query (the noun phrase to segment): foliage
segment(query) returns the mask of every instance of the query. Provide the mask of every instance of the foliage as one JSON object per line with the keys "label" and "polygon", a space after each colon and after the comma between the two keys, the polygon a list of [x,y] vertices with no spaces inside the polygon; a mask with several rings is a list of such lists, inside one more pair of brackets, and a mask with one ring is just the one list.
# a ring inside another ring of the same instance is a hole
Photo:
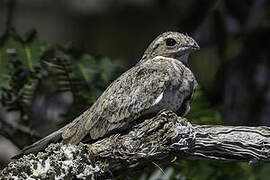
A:
{"label": "foliage", "polygon": [[[40,41],[35,30],[30,31],[21,37],[14,29],[10,29],[0,40],[0,101],[4,109],[8,109],[7,113],[11,111],[19,111],[20,117],[16,125],[6,122],[4,116],[0,117],[0,122],[13,127],[21,125],[30,126],[32,121],[39,121],[32,116],[34,103],[36,99],[42,96],[57,96],[63,92],[71,92],[73,97],[73,104],[71,109],[64,114],[64,121],[70,121],[93,103],[109,84],[114,79],[123,71],[114,65],[108,58],[90,54],[76,49],[69,45],[65,46],[49,45]],[[23,146],[29,141],[21,141],[24,137],[13,139],[18,146]],[[10,129],[2,128],[1,135],[7,135]],[[42,109],[37,110],[42,112]]]}
{"label": "foliage", "polygon": [[180,171],[182,175],[185,175],[187,179],[202,180],[206,179],[209,180],[237,179],[242,180],[247,180],[245,179],[252,180],[263,179],[266,177],[268,177],[267,173],[269,168],[269,164],[251,164],[251,165],[245,162],[238,163],[232,162],[220,162],[216,161],[196,160],[186,160],[182,161],[179,161],[174,167],[174,172],[173,176],[175,177]]}
{"label": "foliage", "polygon": [[212,125],[216,124],[221,124],[221,116],[219,112],[212,107],[211,106],[203,92],[200,88],[198,86],[194,94],[193,101],[192,101],[190,113],[188,114],[186,118],[192,121],[191,122],[191,123],[198,124],[212,124]]}
{"label": "foliage", "polygon": [[[90,54],[74,48],[69,44],[65,46],[59,46],[42,43],[34,30],[21,37],[14,29],[10,29],[0,40],[0,99],[2,106],[10,111],[19,111],[21,115],[18,123],[29,126],[32,119],[32,111],[34,104],[34,99],[43,94],[57,94],[63,92],[71,92],[74,98],[71,110],[66,113],[64,117],[65,121],[69,121],[91,105],[110,83],[114,79],[124,70],[117,67],[107,58]],[[171,179],[207,179],[211,180],[222,179],[250,179],[248,180],[262,179],[268,175],[268,165],[257,165],[251,166],[246,163],[228,163],[212,161],[194,160],[178,160],[168,167],[162,166],[166,175],[165,177],[158,168],[149,170],[139,179],[165,179],[169,177]],[[196,124],[221,124],[221,118],[220,113],[211,106],[200,88],[195,92],[190,114],[186,117]],[[26,145],[31,137],[21,134],[12,140],[22,147]],[[1,129],[1,133],[5,135],[4,129]],[[0,124],[4,118],[0,117]],[[12,135],[8,138],[12,139]]]}

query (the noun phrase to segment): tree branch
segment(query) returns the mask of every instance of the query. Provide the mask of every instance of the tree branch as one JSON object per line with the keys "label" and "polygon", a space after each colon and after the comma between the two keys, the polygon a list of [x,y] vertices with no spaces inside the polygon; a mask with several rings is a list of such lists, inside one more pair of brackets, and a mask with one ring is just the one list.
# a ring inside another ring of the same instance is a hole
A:
{"label": "tree branch", "polygon": [[193,126],[184,118],[178,117],[173,112],[167,111],[162,111],[154,118],[148,119],[133,127],[133,129],[125,134],[117,134],[98,141],[92,144],[83,144],[81,142],[78,146],[70,145],[63,145],[62,143],[52,144],[44,152],[37,155],[28,155],[16,161],[11,163],[0,173],[0,177],[11,179],[15,177],[24,178],[30,177],[35,178],[57,178],[108,179],[118,177],[129,170],[139,170],[146,166],[153,166],[152,162],[159,163],[168,163],[177,158],[201,158],[219,160],[256,162],[258,161],[269,162],[270,158],[270,128],[266,127],[241,127],[195,125]]}

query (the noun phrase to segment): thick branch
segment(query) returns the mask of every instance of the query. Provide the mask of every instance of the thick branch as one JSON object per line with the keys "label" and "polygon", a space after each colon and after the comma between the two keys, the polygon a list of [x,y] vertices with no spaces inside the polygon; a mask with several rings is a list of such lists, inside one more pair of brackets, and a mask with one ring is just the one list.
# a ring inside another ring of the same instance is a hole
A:
{"label": "thick branch", "polygon": [[15,162],[11,163],[1,172],[0,177],[11,178],[15,176],[25,178],[29,177],[38,178],[54,178],[58,177],[65,178],[81,178],[108,179],[117,177],[128,170],[141,169],[146,166],[152,166],[153,162],[160,163],[169,162],[176,158],[199,158],[234,161],[243,161],[254,162],[261,161],[268,162],[270,155],[269,151],[270,147],[270,128],[266,127],[247,127],[205,126],[196,125],[192,126],[186,119],[177,116],[173,112],[163,111],[153,118],[146,120],[140,124],[136,125],[133,130],[123,135],[117,134],[88,145],[82,143],[78,146],[64,145],[60,143],[51,145],[47,148],[45,153],[40,153],[36,156],[32,155],[25,156]]}

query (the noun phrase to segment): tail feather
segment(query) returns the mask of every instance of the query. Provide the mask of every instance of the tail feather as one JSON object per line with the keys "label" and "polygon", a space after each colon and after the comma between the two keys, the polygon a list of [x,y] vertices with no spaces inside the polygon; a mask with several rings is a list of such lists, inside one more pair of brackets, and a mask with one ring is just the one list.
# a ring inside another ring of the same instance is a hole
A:
{"label": "tail feather", "polygon": [[[96,122],[92,120],[94,119],[92,115],[90,115],[91,111],[90,110],[92,109],[89,109],[87,110],[68,125],[67,125],[62,134],[63,140],[64,143],[73,144],[78,144],[91,130],[95,123]],[[88,127],[89,129],[86,128]]]}
{"label": "tail feather", "polygon": [[62,128],[45,137],[29,146],[26,147],[20,152],[21,153],[11,158],[13,159],[17,159],[23,156],[23,155],[32,153],[35,154],[40,151],[44,150],[50,143],[55,143],[61,140],[62,139],[62,135],[61,135],[64,129],[65,128]]}
{"label": "tail feather", "polygon": [[[54,143],[63,140],[63,143],[68,144],[78,144],[89,132],[90,131],[85,128],[86,126],[87,120],[89,111],[87,110],[73,121],[67,125],[57,131],[56,131],[40,140],[29,146],[28,146],[21,151],[21,153],[13,157],[13,159],[17,159],[26,154],[32,153],[36,153],[45,149],[50,143]],[[90,125],[93,126],[93,123]]]}

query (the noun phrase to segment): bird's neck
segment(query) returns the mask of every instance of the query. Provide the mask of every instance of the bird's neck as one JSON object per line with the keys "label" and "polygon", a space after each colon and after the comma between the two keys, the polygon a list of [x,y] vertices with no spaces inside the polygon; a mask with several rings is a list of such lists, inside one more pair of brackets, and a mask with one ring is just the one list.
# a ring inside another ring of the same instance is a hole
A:
{"label": "bird's neck", "polygon": [[189,53],[187,53],[179,57],[176,58],[185,64],[187,64],[188,63]]}
{"label": "bird's neck", "polygon": [[185,66],[189,67],[188,63],[189,53],[187,53],[181,56],[176,58],[177,59],[182,62]]}
{"label": "bird's neck", "polygon": [[[180,56],[172,57],[171,58],[179,60],[180,61],[187,67],[189,67],[188,63],[189,53],[187,53],[185,54]],[[142,64],[143,63],[150,59],[154,58],[157,56],[153,57],[148,57],[148,56],[144,54],[144,55],[141,59],[136,65]],[[170,57],[167,57],[163,56],[166,58],[170,58]]]}

